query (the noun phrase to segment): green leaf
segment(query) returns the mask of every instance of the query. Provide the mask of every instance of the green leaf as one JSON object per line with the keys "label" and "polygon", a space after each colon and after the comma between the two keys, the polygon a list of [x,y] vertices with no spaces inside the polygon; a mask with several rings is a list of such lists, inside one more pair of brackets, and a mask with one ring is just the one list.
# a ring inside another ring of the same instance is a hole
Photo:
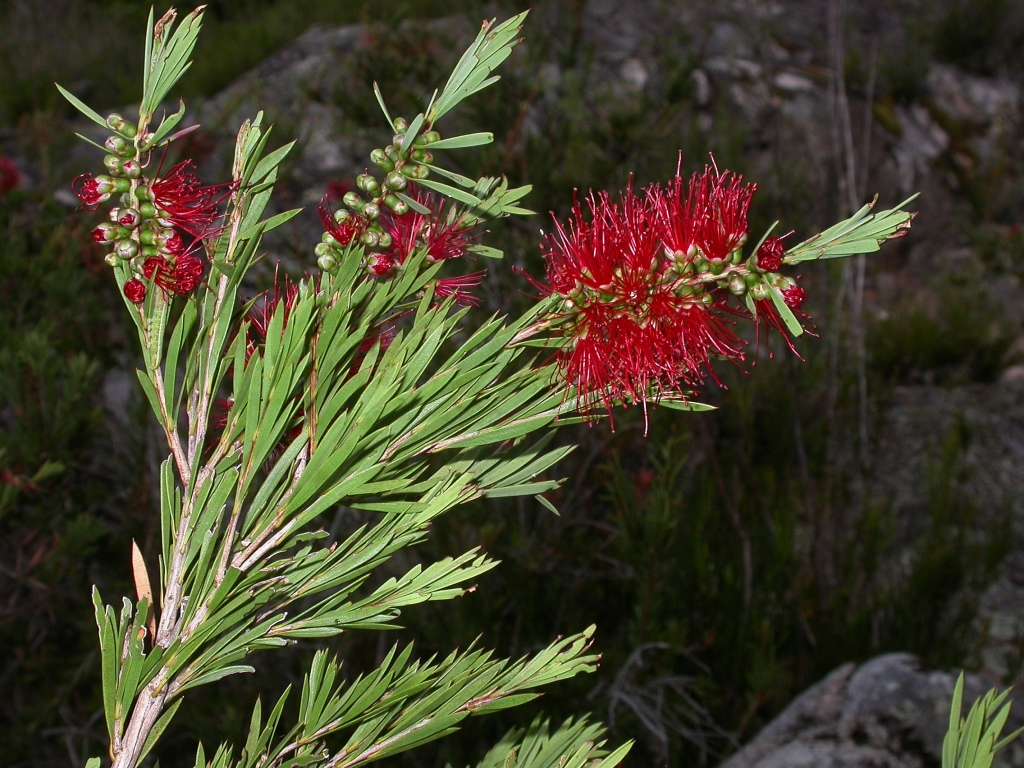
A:
{"label": "green leaf", "polygon": [[439,193],[449,198],[466,204],[473,207],[480,205],[482,201],[473,195],[461,189],[440,182],[432,181],[428,179],[419,179],[414,182],[421,186]]}
{"label": "green leaf", "polygon": [[487,258],[502,259],[504,255],[502,251],[496,248],[480,244],[475,244],[468,247],[466,250]]}
{"label": "green leaf", "polygon": [[803,334],[803,329],[799,321],[785,301],[779,289],[775,286],[769,284],[767,287],[774,305],[780,316],[783,320],[788,330],[794,337],[798,337]]}
{"label": "green leaf", "polygon": [[493,142],[495,136],[490,132],[478,132],[439,140],[430,144],[427,148],[432,151],[437,150],[446,150],[464,148],[485,145]]}
{"label": "green leaf", "polygon": [[387,121],[390,130],[394,130],[394,122],[387,109],[382,95],[376,80],[373,83],[373,91],[379,105]]}
{"label": "green leaf", "polygon": [[56,88],[64,97],[68,101],[85,116],[100,125],[109,130],[105,119],[63,87],[55,83]]}
{"label": "green leaf", "polygon": [[692,412],[704,412],[716,410],[717,407],[711,405],[688,400],[678,399],[671,397],[662,397],[657,401],[657,405],[676,410]]}
{"label": "green leaf", "polygon": [[907,233],[916,214],[901,210],[917,198],[915,194],[896,207],[874,214],[868,214],[877,202],[877,197],[848,219],[797,245],[787,251],[784,261],[788,265],[810,260],[835,258],[852,255],[875,252],[887,240],[901,237]]}
{"label": "green leaf", "polygon": [[302,212],[303,208],[298,208],[286,211],[267,218],[264,222],[264,231],[268,232],[282,225],[293,218],[297,215]]}
{"label": "green leaf", "polygon": [[181,704],[183,699],[179,698],[172,703],[161,715],[152,728],[146,738],[136,763],[141,764],[144,759],[156,744],[160,737],[169,725]]}
{"label": "green leaf", "polygon": [[560,513],[553,503],[541,494],[537,494],[534,498],[555,515],[560,517]]}
{"label": "green leaf", "polygon": [[412,210],[423,215],[428,215],[431,213],[430,209],[426,207],[411,197],[399,192],[395,192],[396,196],[407,204],[410,208]]}

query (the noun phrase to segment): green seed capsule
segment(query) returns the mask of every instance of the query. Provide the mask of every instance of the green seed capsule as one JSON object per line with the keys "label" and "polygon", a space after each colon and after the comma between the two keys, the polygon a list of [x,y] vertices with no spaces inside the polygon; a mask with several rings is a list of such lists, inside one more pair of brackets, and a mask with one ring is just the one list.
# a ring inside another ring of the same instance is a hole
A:
{"label": "green seed capsule", "polygon": [[714,297],[711,293],[706,293],[702,298],[702,302],[707,306],[714,304]]}
{"label": "green seed capsule", "polygon": [[391,172],[394,168],[394,164],[383,149],[374,149],[371,153],[370,157],[372,162],[386,172]]}
{"label": "green seed capsule", "polygon": [[401,172],[394,171],[389,173],[385,181],[385,185],[389,190],[396,191],[401,191],[405,189],[407,185],[407,181]]}

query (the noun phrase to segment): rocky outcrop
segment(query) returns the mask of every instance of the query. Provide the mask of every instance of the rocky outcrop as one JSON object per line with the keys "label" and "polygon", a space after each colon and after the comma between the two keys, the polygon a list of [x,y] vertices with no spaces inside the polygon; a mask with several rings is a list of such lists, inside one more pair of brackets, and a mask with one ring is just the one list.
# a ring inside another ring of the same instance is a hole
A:
{"label": "rocky outcrop", "polygon": [[[907,654],[887,654],[860,665],[846,664],[803,693],[741,750],[725,762],[721,768],[928,768],[939,765],[956,675],[952,672],[923,670],[914,656]],[[983,678],[971,674],[965,679],[964,710],[991,687]],[[1024,766],[1024,746],[1016,741],[996,758],[996,766]],[[1024,724],[1024,697],[1017,695],[1004,734]]]}

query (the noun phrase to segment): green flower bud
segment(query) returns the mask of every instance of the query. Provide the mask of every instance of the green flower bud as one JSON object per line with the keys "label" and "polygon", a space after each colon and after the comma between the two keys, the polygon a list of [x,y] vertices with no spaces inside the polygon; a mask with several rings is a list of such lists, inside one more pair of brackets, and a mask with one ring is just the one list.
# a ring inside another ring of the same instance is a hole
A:
{"label": "green flower bud", "polygon": [[383,149],[375,149],[370,153],[371,161],[385,172],[391,172],[394,168],[394,164]]}
{"label": "green flower bud", "polygon": [[344,204],[355,211],[361,212],[366,203],[359,194],[353,191],[349,191],[344,195],[343,200]]}
{"label": "green flower bud", "polygon": [[337,268],[337,260],[331,255],[325,254],[318,257],[317,263],[321,270],[331,273]]}
{"label": "green flower bud", "polygon": [[111,153],[123,158],[131,158],[135,156],[136,152],[135,147],[120,136],[111,136],[105,141],[104,146]]}
{"label": "green flower bud", "polygon": [[115,155],[106,155],[103,161],[105,168],[113,175],[121,175],[122,172],[123,160]]}
{"label": "green flower bud", "polygon": [[101,177],[97,176],[98,181],[100,178],[109,179],[111,186],[111,191],[118,194],[126,194],[130,189],[130,181],[125,178],[113,178],[105,176]]}
{"label": "green flower bud", "polygon": [[414,162],[430,165],[433,161],[433,157],[431,153],[422,149],[417,149],[412,152],[411,156]]}
{"label": "green flower bud", "polygon": [[745,282],[748,287],[752,287],[760,282],[760,277],[756,274],[748,272],[743,274],[743,278]]}
{"label": "green flower bud", "polygon": [[329,232],[324,232],[322,236],[322,243],[317,245],[325,245],[330,248],[337,248],[341,247],[340,244],[334,236]]}
{"label": "green flower bud", "polygon": [[714,296],[710,293],[705,293],[701,299],[703,304],[707,306],[711,306],[714,302]]}
{"label": "green flower bud", "polygon": [[399,117],[394,120],[393,125],[394,130],[400,133],[404,133],[409,128],[409,124],[403,117]]}
{"label": "green flower bud", "polygon": [[742,260],[742,250],[738,247],[732,251],[729,258],[729,262],[734,265],[740,264]]}
{"label": "green flower bud", "polygon": [[336,223],[341,224],[345,222],[352,214],[348,211],[344,209],[338,209],[334,214],[334,219]]}
{"label": "green flower bud", "polygon": [[711,274],[718,275],[724,272],[726,265],[726,261],[722,259],[711,259],[709,263]]}
{"label": "green flower bud", "polygon": [[384,151],[387,158],[396,163],[401,159],[401,155],[397,148],[393,145],[388,145]]}
{"label": "green flower bud", "polygon": [[145,259],[157,256],[162,254],[158,246],[143,245],[140,250],[140,255]]}
{"label": "green flower bud", "polygon": [[407,185],[407,181],[401,172],[394,171],[389,173],[385,181],[385,185],[389,190],[396,191],[401,191],[405,189]]}
{"label": "green flower bud", "polygon": [[141,177],[142,173],[142,168],[140,164],[137,160],[132,159],[128,160],[125,160],[122,165],[122,170],[125,175],[132,179],[137,179]]}
{"label": "green flower bud", "polygon": [[114,252],[106,254],[104,258],[105,263],[112,267],[117,266],[120,262],[119,257]]}
{"label": "green flower bud", "polygon": [[321,242],[316,245],[314,252],[318,259],[319,260],[326,257],[333,259],[334,257],[334,250],[331,244],[325,242]]}
{"label": "green flower bud", "polygon": [[367,247],[374,247],[378,245],[379,241],[378,235],[372,231],[366,230],[360,236],[360,242]]}
{"label": "green flower bud", "polygon": [[380,184],[373,176],[367,173],[359,175],[356,180],[356,183],[358,187],[371,196],[376,197],[380,192]]}
{"label": "green flower bud", "polygon": [[393,135],[392,144],[395,148],[396,152],[401,153],[403,146],[404,140],[404,136],[400,134]]}
{"label": "green flower bud", "polygon": [[151,202],[154,200],[154,196],[150,187],[146,184],[140,184],[135,191],[136,198],[141,202]]}
{"label": "green flower bud", "polygon": [[413,145],[419,147],[426,146],[440,140],[440,134],[436,131],[427,131],[417,138]]}
{"label": "green flower bud", "polygon": [[365,205],[362,210],[362,215],[369,220],[374,221],[379,218],[380,210],[377,204],[370,202]]}
{"label": "green flower bud", "polygon": [[144,202],[139,205],[138,210],[143,219],[152,220],[157,216],[157,210],[154,204],[149,202]]}
{"label": "green flower bud", "polygon": [[384,249],[390,248],[393,242],[393,238],[389,233],[385,232],[378,233],[378,246]]}
{"label": "green flower bud", "polygon": [[139,245],[134,239],[124,239],[117,242],[114,248],[114,253],[122,260],[129,260],[138,255],[139,249]]}
{"label": "green flower bud", "polygon": [[429,169],[425,166],[421,165],[407,164],[401,168],[401,173],[408,178],[415,179],[421,179],[426,178],[429,174]]}
{"label": "green flower bud", "polygon": [[763,282],[759,282],[750,289],[751,297],[759,301],[768,299],[768,288]]}
{"label": "green flower bud", "polygon": [[136,136],[136,128],[129,123],[119,114],[113,113],[107,117],[106,122],[107,126],[125,138],[132,139]]}
{"label": "green flower bud", "polygon": [[407,204],[396,196],[389,193],[384,199],[384,204],[390,209],[400,216],[405,214],[408,212],[409,208]]}
{"label": "green flower bud", "polygon": [[729,279],[728,284],[729,289],[735,296],[741,296],[745,294],[747,290],[747,286],[745,281],[741,275],[737,274],[733,274]]}

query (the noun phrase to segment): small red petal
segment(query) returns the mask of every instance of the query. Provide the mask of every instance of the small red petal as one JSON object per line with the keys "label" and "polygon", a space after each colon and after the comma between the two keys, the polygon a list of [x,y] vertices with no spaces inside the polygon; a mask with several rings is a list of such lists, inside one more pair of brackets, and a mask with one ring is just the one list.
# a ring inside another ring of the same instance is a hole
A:
{"label": "small red petal", "polygon": [[144,301],[146,293],[146,285],[139,280],[134,278],[125,282],[123,289],[124,295],[133,303],[140,304]]}
{"label": "small red petal", "polygon": [[781,238],[775,237],[768,237],[758,250],[757,259],[757,264],[760,269],[770,272],[776,272],[781,268],[783,259],[785,252],[785,247]]}

